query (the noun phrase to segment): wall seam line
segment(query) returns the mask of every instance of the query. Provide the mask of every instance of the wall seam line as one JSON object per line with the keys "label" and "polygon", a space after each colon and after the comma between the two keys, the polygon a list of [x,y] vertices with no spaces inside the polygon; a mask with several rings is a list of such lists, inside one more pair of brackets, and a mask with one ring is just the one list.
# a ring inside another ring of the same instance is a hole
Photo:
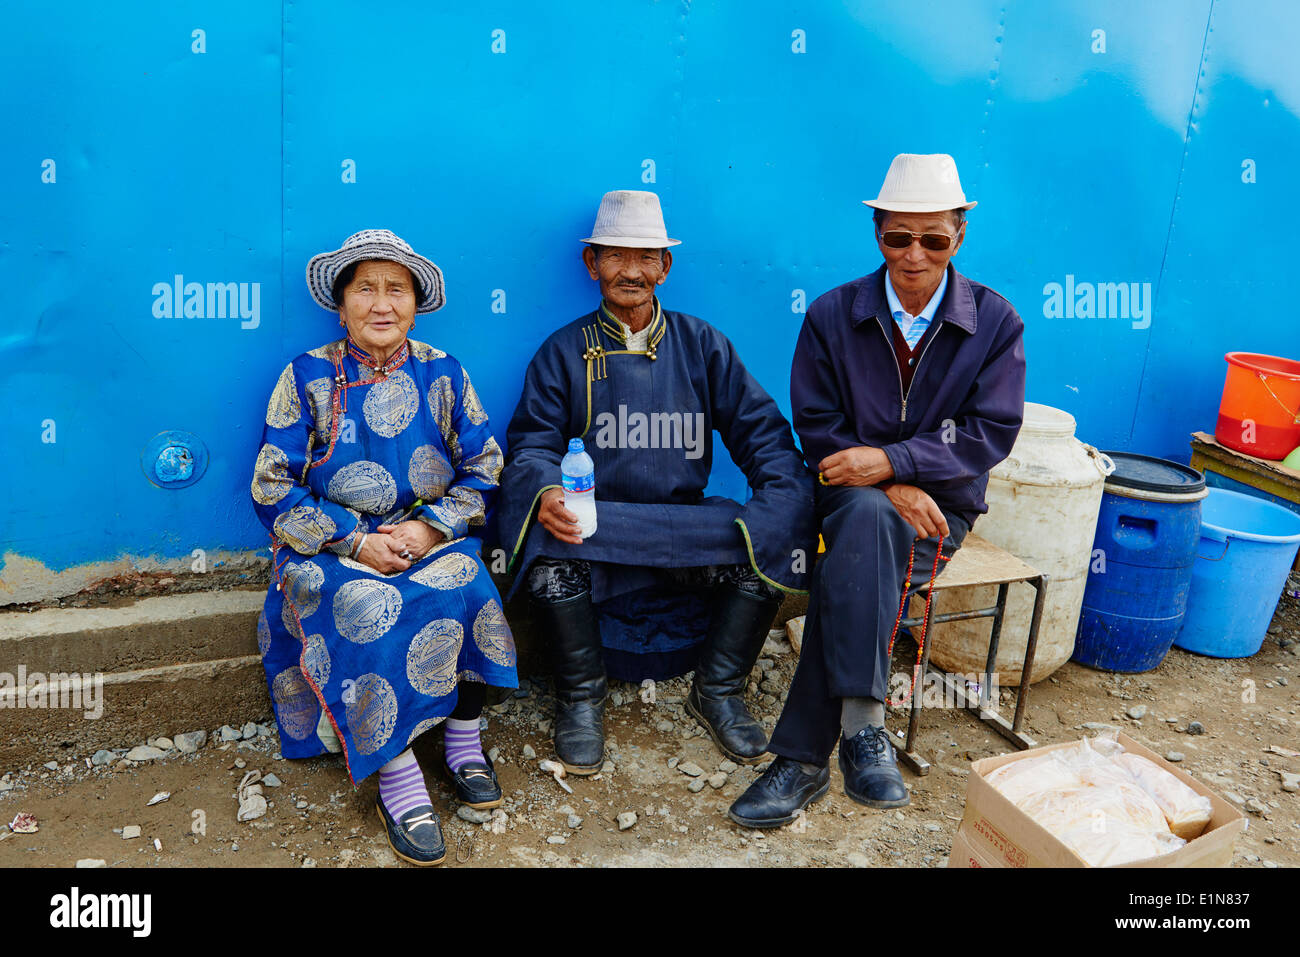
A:
{"label": "wall seam line", "polygon": [[[1155,288],[1149,307],[1153,318],[1160,298],[1178,205],[1181,197],[1181,189],[1197,107],[1202,88],[1201,82],[1205,66],[1216,0],[1210,0],[1201,54],[1198,60],[1195,83],[1184,136],[1184,144],[1167,231]],[[1126,446],[1131,448],[1140,411],[1153,335],[1149,330],[1144,353]]]}

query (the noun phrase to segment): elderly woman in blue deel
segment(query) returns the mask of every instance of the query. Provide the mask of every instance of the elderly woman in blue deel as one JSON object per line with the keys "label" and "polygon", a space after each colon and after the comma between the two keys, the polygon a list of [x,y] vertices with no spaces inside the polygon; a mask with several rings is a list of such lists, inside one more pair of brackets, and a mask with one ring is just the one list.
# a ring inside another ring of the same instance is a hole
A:
{"label": "elderly woman in blue deel", "polygon": [[257,635],[286,758],[342,751],[354,783],[379,772],[379,810],[394,852],[412,864],[439,864],[446,854],[441,829],[411,744],[439,722],[445,725],[444,769],[460,801],[476,808],[493,808],[503,801],[496,775],[480,744],[479,723],[487,685],[517,688],[515,649],[496,588],[481,560],[479,537],[502,469],[502,454],[467,372],[453,356],[408,337],[416,314],[432,313],[444,304],[443,277],[437,266],[388,230],[366,230],[349,237],[340,249],[312,257],[307,282],[317,304],[338,314],[346,336],[298,356],[285,367],[271,395],[251,489],[257,514],[273,538],[274,570]]}

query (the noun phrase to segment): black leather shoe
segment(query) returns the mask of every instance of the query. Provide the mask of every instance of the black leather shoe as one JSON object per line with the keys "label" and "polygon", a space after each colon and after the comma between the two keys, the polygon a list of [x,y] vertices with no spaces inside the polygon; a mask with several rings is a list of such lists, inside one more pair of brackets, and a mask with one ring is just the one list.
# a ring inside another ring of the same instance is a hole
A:
{"label": "black leather shoe", "polygon": [[485,755],[484,762],[471,761],[453,772],[444,757],[442,764],[442,771],[452,782],[458,801],[474,809],[486,810],[501,806],[503,802],[503,794],[491,760]]}
{"label": "black leather shoe", "polygon": [[376,805],[385,826],[387,839],[394,853],[403,860],[418,866],[430,866],[439,864],[445,859],[446,851],[439,821],[431,805],[422,805],[413,809],[402,816],[400,823],[393,821],[380,799]]}
{"label": "black leather shoe", "polygon": [[852,800],[871,807],[882,808],[904,807],[910,803],[910,797],[896,763],[895,750],[888,733],[884,727],[869,725],[851,738],[841,737],[839,749],[839,762],[845,785],[845,792]]}
{"label": "black leather shoe", "polygon": [[720,751],[728,758],[739,763],[753,764],[762,761],[767,749],[768,735],[745,707],[743,694],[774,617],[780,605],[780,599],[762,598],[729,586],[720,586],[715,600],[710,629],[704,643],[685,705],[687,711],[703,725]]}
{"label": "black leather shoe", "polygon": [[794,821],[801,810],[824,796],[829,790],[830,775],[828,765],[810,775],[805,772],[798,761],[778,756],[771,765],[729,808],[728,814],[731,819],[742,826],[759,829],[779,827]]}
{"label": "black leather shoe", "polygon": [[568,772],[580,776],[592,775],[598,772],[604,761],[603,714],[607,688],[598,623],[589,592],[556,602],[535,602],[535,612],[550,635],[553,649],[556,710],[554,737],[556,755]]}

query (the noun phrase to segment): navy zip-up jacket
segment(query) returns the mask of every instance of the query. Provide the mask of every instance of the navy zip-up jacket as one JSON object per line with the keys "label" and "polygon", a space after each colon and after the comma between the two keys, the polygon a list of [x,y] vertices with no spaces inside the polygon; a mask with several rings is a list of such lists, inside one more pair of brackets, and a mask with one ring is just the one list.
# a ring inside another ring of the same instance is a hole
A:
{"label": "navy zip-up jacket", "polygon": [[940,506],[971,523],[987,509],[984,499],[990,469],[1008,456],[1021,427],[1024,406],[1025,368],[1022,321],[1009,302],[993,290],[963,276],[949,264],[947,289],[924,342],[905,395],[892,345],[893,320],[884,290],[885,267],[827,292],[810,305],[797,342],[791,372],[791,396],[794,422],[807,462],[814,471],[824,457],[854,446],[882,447],[893,468],[895,482],[917,485]]}

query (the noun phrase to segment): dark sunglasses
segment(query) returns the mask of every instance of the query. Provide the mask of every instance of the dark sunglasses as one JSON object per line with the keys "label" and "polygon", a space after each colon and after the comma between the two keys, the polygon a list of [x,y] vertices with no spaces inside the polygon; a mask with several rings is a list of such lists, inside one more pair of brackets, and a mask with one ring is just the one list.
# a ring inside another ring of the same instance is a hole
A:
{"label": "dark sunglasses", "polygon": [[910,247],[914,240],[919,240],[923,248],[935,251],[947,250],[952,245],[953,237],[946,234],[938,234],[932,233],[918,234],[903,230],[889,230],[880,235],[882,240],[887,247],[898,249],[904,249]]}

